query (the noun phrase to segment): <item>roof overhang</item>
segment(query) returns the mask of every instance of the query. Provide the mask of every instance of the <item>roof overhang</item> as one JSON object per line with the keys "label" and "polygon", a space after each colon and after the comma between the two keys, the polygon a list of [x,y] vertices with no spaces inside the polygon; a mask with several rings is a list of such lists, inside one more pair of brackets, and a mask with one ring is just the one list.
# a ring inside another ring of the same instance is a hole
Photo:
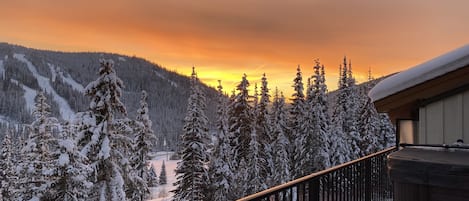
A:
{"label": "roof overhang", "polygon": [[388,112],[394,119],[399,118],[414,118],[416,110],[417,110],[421,103],[455,90],[469,86],[469,64],[463,67],[419,84],[378,100],[374,102],[376,109],[380,112]]}

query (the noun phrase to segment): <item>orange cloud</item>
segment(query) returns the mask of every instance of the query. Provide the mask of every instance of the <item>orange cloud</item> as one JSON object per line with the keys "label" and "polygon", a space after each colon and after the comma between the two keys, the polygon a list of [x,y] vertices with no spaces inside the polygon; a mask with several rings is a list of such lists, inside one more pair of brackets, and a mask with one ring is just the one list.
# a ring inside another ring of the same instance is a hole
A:
{"label": "orange cloud", "polygon": [[359,81],[364,81],[370,66],[376,77],[405,69],[446,51],[462,45],[468,41],[469,29],[466,25],[469,13],[465,11],[469,2],[460,0],[455,0],[450,3],[437,0],[398,1],[325,1],[295,0],[287,2],[276,0],[251,0],[229,1],[203,0],[197,1],[187,0],[167,1],[141,0],[137,1],[125,0],[81,1],[45,0],[41,1],[28,0],[2,2],[0,9],[0,38],[6,42],[15,43],[37,48],[70,51],[105,51],[140,56],[179,72],[188,75],[193,65],[197,67],[199,76],[204,81],[211,85],[217,85],[216,80],[223,79],[228,92],[239,82],[243,73],[247,73],[252,84],[258,82],[262,73],[267,73],[271,88],[279,87],[287,95],[291,95],[291,86],[297,64],[302,66],[305,80],[312,72],[313,59],[319,58],[326,67],[327,79],[330,89],[336,88],[338,67],[344,55],[352,59],[354,70]]}

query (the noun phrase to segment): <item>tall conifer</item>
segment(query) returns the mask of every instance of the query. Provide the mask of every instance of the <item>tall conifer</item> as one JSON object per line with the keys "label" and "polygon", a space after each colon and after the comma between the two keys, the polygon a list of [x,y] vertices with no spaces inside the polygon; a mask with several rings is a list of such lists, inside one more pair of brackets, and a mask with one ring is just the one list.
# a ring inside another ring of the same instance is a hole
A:
{"label": "tall conifer", "polygon": [[199,84],[194,67],[191,78],[191,91],[188,103],[187,111],[184,123],[180,154],[182,158],[180,162],[178,162],[176,170],[177,180],[175,184],[177,187],[174,191],[174,200],[191,200],[195,201],[207,199],[209,184],[206,165],[209,159],[206,143],[208,143],[208,120],[204,113],[205,105],[205,96],[198,86]]}
{"label": "tall conifer", "polygon": [[78,141],[78,145],[81,150],[81,154],[87,156],[94,173],[92,179],[94,186],[90,195],[90,199],[103,200],[125,200],[126,196],[124,188],[124,182],[123,171],[120,163],[125,160],[126,154],[120,150],[118,145],[120,140],[126,138],[114,128],[117,126],[116,115],[120,114],[124,115],[128,114],[123,104],[120,100],[122,94],[123,82],[117,75],[113,68],[114,62],[111,60],[100,60],[99,77],[85,88],[85,95],[91,98],[88,112],[78,113],[76,122],[79,126]]}

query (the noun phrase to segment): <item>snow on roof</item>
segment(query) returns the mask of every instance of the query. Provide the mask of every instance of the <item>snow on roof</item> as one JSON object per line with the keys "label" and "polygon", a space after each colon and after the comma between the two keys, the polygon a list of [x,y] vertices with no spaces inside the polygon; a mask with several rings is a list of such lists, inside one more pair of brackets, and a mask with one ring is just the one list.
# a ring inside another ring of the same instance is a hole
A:
{"label": "snow on roof", "polygon": [[372,88],[368,94],[373,102],[377,101],[399,92],[430,80],[468,65],[469,63],[469,44],[445,54],[418,65],[405,71],[398,73],[387,78],[378,83],[374,88]]}

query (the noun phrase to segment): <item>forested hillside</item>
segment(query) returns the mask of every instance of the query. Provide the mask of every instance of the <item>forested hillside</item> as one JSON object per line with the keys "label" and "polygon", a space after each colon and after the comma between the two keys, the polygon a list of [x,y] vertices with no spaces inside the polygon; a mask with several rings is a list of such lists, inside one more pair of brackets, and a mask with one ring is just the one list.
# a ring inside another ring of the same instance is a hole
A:
{"label": "forested hillside", "polygon": [[[182,129],[182,124],[189,94],[190,83],[188,77],[169,71],[158,65],[141,58],[105,53],[71,53],[37,50],[4,43],[0,43],[0,131],[15,127],[15,133],[21,133],[25,134],[21,125],[31,123],[33,119],[31,113],[36,93],[42,90],[51,106],[51,115],[63,120],[69,120],[77,112],[84,111],[89,108],[89,98],[83,95],[83,91],[87,84],[96,78],[100,59],[112,59],[115,63],[116,72],[125,84],[123,91],[122,101],[126,106],[129,118],[134,118],[139,105],[140,94],[142,90],[148,91],[148,105],[150,117],[153,122],[153,129],[161,144],[165,139],[171,149],[175,148],[178,136]],[[215,90],[208,87],[202,86],[207,96],[208,104],[214,104]],[[209,107],[207,113],[209,118],[213,120],[215,109]]]}

